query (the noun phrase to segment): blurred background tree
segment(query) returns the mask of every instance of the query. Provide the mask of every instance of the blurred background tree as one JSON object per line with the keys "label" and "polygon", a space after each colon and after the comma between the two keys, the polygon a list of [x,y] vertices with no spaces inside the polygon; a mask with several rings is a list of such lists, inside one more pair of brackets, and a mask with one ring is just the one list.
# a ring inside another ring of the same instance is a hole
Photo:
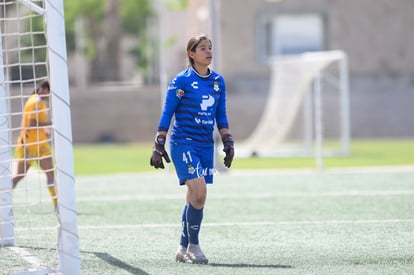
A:
{"label": "blurred background tree", "polygon": [[[147,19],[152,16],[151,0],[72,0],[70,1],[64,1],[65,9],[66,32],[68,49],[69,53],[73,53],[77,50],[82,52],[89,62],[89,80],[93,82],[106,81],[118,81],[122,79],[121,72],[121,55],[122,39],[126,36],[133,36],[136,41],[136,45],[135,49],[131,50],[130,54],[138,58],[138,64],[146,64],[145,56],[146,38],[145,32]],[[80,42],[81,37],[84,41]]]}

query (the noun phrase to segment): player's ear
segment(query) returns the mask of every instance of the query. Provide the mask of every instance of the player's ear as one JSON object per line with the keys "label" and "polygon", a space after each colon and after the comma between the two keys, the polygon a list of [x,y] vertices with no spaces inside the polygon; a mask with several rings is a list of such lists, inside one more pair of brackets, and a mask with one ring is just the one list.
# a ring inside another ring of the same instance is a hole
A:
{"label": "player's ear", "polygon": [[188,51],[188,56],[193,59],[194,59],[195,52],[192,51]]}

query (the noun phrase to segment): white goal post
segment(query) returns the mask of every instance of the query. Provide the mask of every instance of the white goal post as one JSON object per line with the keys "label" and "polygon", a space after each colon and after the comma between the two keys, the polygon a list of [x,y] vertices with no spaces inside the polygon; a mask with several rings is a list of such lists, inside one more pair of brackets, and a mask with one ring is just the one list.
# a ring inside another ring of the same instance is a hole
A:
{"label": "white goal post", "polygon": [[343,51],[328,51],[326,52],[313,52],[277,58],[270,65],[271,70],[270,87],[266,105],[255,129],[246,140],[238,145],[238,156],[282,156],[286,157],[295,156],[316,156],[318,168],[322,168],[322,157],[330,155],[349,155],[350,133],[348,72],[347,57]]}
{"label": "white goal post", "polygon": [[[0,0],[0,271],[10,274],[80,274],[79,238],[78,234],[72,142],[71,116],[63,5],[63,0]],[[44,173],[35,167],[25,172],[25,179],[13,190],[12,180],[13,170],[16,163],[13,152],[16,148],[16,134],[22,128],[14,121],[21,120],[24,103],[41,80],[49,80],[51,91],[50,90],[49,114],[53,123],[49,141],[53,151],[54,173],[58,204],[56,213],[52,209],[50,198],[47,194]]]}

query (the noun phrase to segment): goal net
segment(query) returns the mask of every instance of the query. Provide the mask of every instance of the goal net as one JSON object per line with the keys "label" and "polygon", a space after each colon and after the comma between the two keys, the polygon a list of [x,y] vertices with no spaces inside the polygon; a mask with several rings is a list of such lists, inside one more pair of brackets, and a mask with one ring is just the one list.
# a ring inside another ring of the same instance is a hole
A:
{"label": "goal net", "polygon": [[263,113],[255,129],[245,141],[238,145],[238,156],[246,157],[255,156],[263,157],[276,156],[302,156],[333,155],[338,154],[347,155],[349,151],[349,106],[347,60],[345,54],[340,51],[330,51],[328,52],[317,52],[279,58],[274,60],[271,64],[271,73],[270,90]]}
{"label": "goal net", "polygon": [[[65,33],[63,11],[63,0],[0,0],[0,270],[2,274],[80,274],[80,265],[75,198],[72,143]],[[33,91],[39,91],[39,83],[47,80],[50,84],[48,100]],[[45,143],[51,148],[52,155],[44,153]],[[16,176],[22,177],[15,187],[17,180]]]}

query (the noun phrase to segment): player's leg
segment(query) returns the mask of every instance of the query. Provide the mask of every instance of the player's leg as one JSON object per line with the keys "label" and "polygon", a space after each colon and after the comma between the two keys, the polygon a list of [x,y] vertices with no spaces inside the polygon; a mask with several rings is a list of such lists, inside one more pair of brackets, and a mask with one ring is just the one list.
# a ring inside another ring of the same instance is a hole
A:
{"label": "player's leg", "polygon": [[[182,218],[182,231],[180,235],[180,244],[176,252],[176,260],[183,262],[190,262],[187,254],[187,250],[190,243],[189,226],[197,227],[193,224],[195,223],[201,224],[201,218],[194,219],[202,210],[205,200],[205,193],[204,198],[200,199],[199,190],[195,187],[189,187],[194,191],[190,191],[187,185],[186,203],[183,210],[181,218]],[[171,155],[179,181],[180,185],[185,185],[189,182],[197,181],[200,177],[198,169],[199,167],[201,169],[199,157],[195,149],[191,146],[171,143],[170,145]],[[192,234],[193,238],[198,238],[198,234]],[[198,211],[194,211],[194,205],[199,208]]]}
{"label": "player's leg", "polygon": [[[180,245],[176,253],[176,260],[182,262],[198,263],[200,260],[200,256],[202,259],[202,263],[207,263],[208,261],[199,247],[198,233],[200,228],[203,215],[203,211],[206,195],[206,189],[202,190],[197,190],[197,188],[192,186],[195,184],[199,186],[206,186],[203,177],[187,181],[186,182],[187,186],[186,199],[186,204],[183,210],[182,217],[182,231],[180,237]],[[197,251],[197,257],[193,255],[193,259],[192,260],[188,254],[188,247],[193,253]],[[196,205],[199,209],[196,208],[192,205]],[[192,187],[188,187],[189,184]]]}
{"label": "player's leg", "polygon": [[188,232],[190,242],[187,251],[187,253],[192,263],[208,264],[208,260],[201,249],[199,243],[198,237],[201,226],[207,194],[207,184],[213,184],[214,148],[198,148],[197,153],[198,159],[195,165],[198,177],[187,181],[187,198],[189,202],[189,206],[187,210]]}
{"label": "player's leg", "polygon": [[20,180],[23,179],[27,172],[30,167],[30,162],[25,160],[26,159],[19,159],[17,165],[16,171],[12,179],[13,185],[13,189],[15,188]]}
{"label": "player's leg", "polygon": [[204,176],[202,176],[197,178],[188,180],[186,181],[187,191],[187,198],[189,203],[189,207],[190,205],[195,209],[203,209],[205,204],[207,193],[207,188]]}
{"label": "player's leg", "polygon": [[188,260],[187,251],[188,243],[189,243],[187,227],[187,221],[186,216],[188,205],[188,200],[186,200],[186,203],[183,209],[182,216],[181,225],[182,223],[182,230],[180,234],[180,244],[176,252],[176,261],[181,262],[187,262]]}
{"label": "player's leg", "polygon": [[[187,153],[190,149],[186,146],[172,143],[170,146],[170,152],[171,158],[175,167],[176,172],[179,179],[179,185],[185,185],[185,181],[188,176],[188,168],[187,166],[188,158],[184,160],[183,155],[187,155]],[[187,198],[183,209],[181,217],[182,230],[180,236],[179,246],[176,251],[176,261],[183,262],[188,262],[187,249],[189,241],[188,238],[187,224],[187,220],[186,215],[188,207],[188,200]]]}
{"label": "player's leg", "polygon": [[[207,195],[207,184],[213,184],[214,162],[214,148],[199,148],[197,152],[199,157],[196,167],[198,167],[197,172],[198,178],[187,181],[187,198],[189,202],[189,207],[187,211],[188,227],[189,237],[190,243],[187,250],[187,254],[193,263],[207,264],[208,260],[201,249],[199,245],[198,235],[201,228],[201,224],[203,216],[204,207]],[[191,225],[191,216],[194,216],[194,225]]]}
{"label": "player's leg", "polygon": [[57,198],[54,173],[53,158],[52,158],[50,149],[48,145],[43,145],[39,148],[40,151],[40,155],[39,164],[42,170],[45,172],[47,180],[47,186],[53,202],[55,209],[57,209],[57,205],[58,201]]}
{"label": "player's leg", "polygon": [[189,238],[189,243],[187,251],[191,263],[203,264],[207,264],[208,260],[202,251],[199,245],[199,234],[203,217],[203,212],[207,194],[207,188],[204,176],[202,176],[197,178],[186,181],[187,189],[187,197],[189,201],[187,211],[187,227]]}
{"label": "player's leg", "polygon": [[32,156],[28,147],[27,149],[20,138],[18,140],[18,145],[16,149],[17,157],[18,161],[15,174],[14,175],[12,179],[13,185],[13,189],[15,188],[20,180],[23,179],[29,169],[31,165],[31,160],[27,159]]}
{"label": "player's leg", "polygon": [[189,243],[197,245],[199,244],[199,233],[201,224],[203,217],[203,211],[207,193],[207,189],[204,177],[200,177],[186,181],[187,188],[187,192],[188,204],[186,216],[187,222],[187,227],[189,239]]}

